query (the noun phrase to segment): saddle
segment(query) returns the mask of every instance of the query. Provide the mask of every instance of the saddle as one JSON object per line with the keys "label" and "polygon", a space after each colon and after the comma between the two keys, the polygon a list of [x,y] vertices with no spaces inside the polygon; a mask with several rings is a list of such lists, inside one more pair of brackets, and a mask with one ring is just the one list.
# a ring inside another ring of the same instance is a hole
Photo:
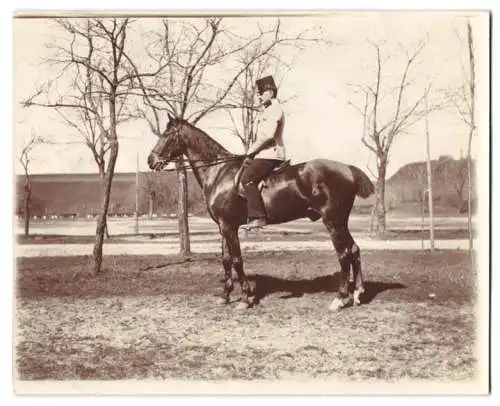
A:
{"label": "saddle", "polygon": [[[267,187],[267,183],[269,178],[277,174],[282,171],[290,165],[290,159],[283,161],[279,166],[275,167],[269,176],[259,182],[258,187],[260,192]],[[244,169],[243,165],[239,170],[235,176],[235,184],[237,188],[237,192],[241,197],[246,198],[246,193],[244,188],[240,181]]]}

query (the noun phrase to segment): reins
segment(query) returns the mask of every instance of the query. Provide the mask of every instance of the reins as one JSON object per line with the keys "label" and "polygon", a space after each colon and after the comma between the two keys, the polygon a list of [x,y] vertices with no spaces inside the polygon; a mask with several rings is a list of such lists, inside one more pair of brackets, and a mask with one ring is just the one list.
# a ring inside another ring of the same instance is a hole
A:
{"label": "reins", "polygon": [[[244,155],[235,155],[222,159],[218,159],[214,161],[208,162],[204,160],[190,161],[194,163],[204,162],[204,163],[200,165],[196,165],[196,168],[201,168],[213,166],[223,163],[230,162],[240,159],[244,158],[246,156]],[[172,172],[180,170],[190,169],[191,167],[189,164],[179,167],[164,169],[160,171],[167,172]],[[181,162],[180,158],[175,160],[171,161],[177,163]]]}

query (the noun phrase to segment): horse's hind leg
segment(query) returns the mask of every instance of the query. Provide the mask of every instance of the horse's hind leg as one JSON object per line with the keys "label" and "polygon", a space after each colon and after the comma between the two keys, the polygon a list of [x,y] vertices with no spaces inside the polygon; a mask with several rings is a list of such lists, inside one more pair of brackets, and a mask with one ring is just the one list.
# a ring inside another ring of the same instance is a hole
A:
{"label": "horse's hind leg", "polygon": [[352,247],[352,260],[353,276],[355,284],[354,297],[354,305],[361,305],[360,296],[365,292],[362,273],[361,262],[360,250],[358,245],[355,242]]}
{"label": "horse's hind leg", "polygon": [[334,247],[336,251],[341,268],[340,275],[340,281],[338,293],[338,297],[333,300],[330,306],[331,310],[336,311],[352,304],[353,298],[349,291],[349,279],[352,260],[352,254],[351,250],[354,242],[346,226],[335,224],[334,222],[324,219],[324,223],[330,234]]}

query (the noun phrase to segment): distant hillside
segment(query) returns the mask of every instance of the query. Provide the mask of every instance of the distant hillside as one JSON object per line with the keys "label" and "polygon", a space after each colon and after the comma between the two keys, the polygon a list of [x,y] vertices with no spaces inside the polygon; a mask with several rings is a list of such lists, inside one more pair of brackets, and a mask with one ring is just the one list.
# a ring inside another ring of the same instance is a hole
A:
{"label": "distant hillside", "polygon": [[[98,213],[100,206],[100,193],[99,178],[97,174],[48,174],[46,175],[33,175],[32,215],[39,216],[47,215],[82,216]],[[433,190],[436,206],[457,211],[464,207],[467,189],[465,160],[454,160],[448,156],[432,161]],[[168,214],[176,212],[178,199],[177,190],[177,176],[175,172],[145,172],[139,174],[139,214]],[[412,210],[419,212],[420,204],[426,184],[426,169],[425,162],[416,162],[405,165],[387,181],[386,194],[387,210],[401,210],[415,206]],[[135,173],[117,173],[114,178],[111,195],[110,214],[132,214],[135,210]],[[189,212],[196,214],[206,214],[206,209],[201,190],[192,173],[188,171]],[[354,211],[369,213],[374,200],[374,195],[367,199],[356,199]],[[22,214],[22,209],[24,176],[17,176],[17,202],[18,214]]]}
{"label": "distant hillside", "polygon": [[[433,199],[437,207],[452,208],[458,212],[463,211],[466,204],[468,186],[467,177],[467,163],[466,159],[460,159],[456,160],[448,156],[441,156],[439,159],[431,161],[431,168]],[[425,191],[427,187],[427,175],[426,162],[413,162],[402,167],[387,181],[386,192],[386,201],[389,208],[397,208],[405,205],[409,203],[417,203],[427,198]],[[473,161],[472,169],[474,174],[475,166]],[[473,193],[475,188],[473,183]]]}

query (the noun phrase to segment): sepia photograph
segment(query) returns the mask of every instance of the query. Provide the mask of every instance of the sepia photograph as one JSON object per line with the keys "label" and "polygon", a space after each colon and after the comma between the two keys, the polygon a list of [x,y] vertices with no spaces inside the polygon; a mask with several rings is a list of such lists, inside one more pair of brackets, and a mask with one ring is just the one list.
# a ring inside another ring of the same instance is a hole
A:
{"label": "sepia photograph", "polygon": [[490,392],[490,54],[491,14],[487,11],[341,11],[319,12],[65,12],[13,13],[13,275],[13,386],[16,394],[327,394],[484,395]]}

